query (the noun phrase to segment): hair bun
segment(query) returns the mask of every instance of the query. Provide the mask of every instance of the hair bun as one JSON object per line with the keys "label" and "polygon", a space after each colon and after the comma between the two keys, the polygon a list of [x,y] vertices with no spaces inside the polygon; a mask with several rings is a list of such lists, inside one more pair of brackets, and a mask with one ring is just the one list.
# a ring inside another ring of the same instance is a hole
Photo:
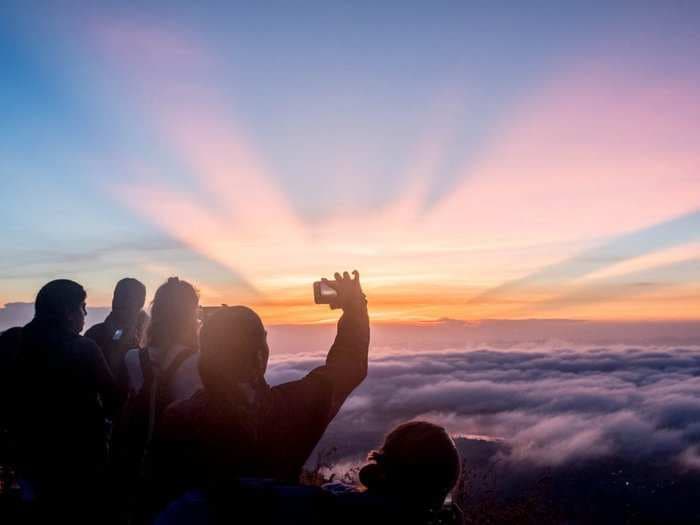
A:
{"label": "hair bun", "polygon": [[167,281],[167,284],[179,283],[180,282],[179,277],[175,276],[171,277],[169,277]]}
{"label": "hair bun", "polygon": [[374,450],[369,453],[368,458],[369,461],[373,461],[377,463],[381,463],[385,461],[385,456],[383,452],[378,450]]}
{"label": "hair bun", "polygon": [[360,483],[369,489],[379,489],[380,487],[386,480],[384,469],[378,463],[369,463],[360,469],[358,476]]}

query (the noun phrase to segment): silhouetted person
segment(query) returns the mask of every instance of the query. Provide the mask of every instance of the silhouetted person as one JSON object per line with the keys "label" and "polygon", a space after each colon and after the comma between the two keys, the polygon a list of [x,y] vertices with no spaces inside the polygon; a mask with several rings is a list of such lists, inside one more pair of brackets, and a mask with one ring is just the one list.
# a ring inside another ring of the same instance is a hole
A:
{"label": "silhouetted person", "polygon": [[199,297],[197,292],[191,284],[172,276],[156,292],[151,309],[151,318],[147,333],[147,345],[143,348],[134,348],[126,353],[124,364],[127,400],[117,423],[114,438],[114,460],[118,485],[130,492],[121,497],[140,512],[146,503],[144,499],[149,497],[150,475],[150,448],[154,427],[168,404],[179,399],[186,399],[201,387],[197,366],[198,356]]}
{"label": "silhouetted person", "polygon": [[16,463],[16,448],[15,441],[10,432],[11,413],[16,395],[14,381],[16,370],[16,363],[21,341],[22,327],[11,327],[0,334],[0,483],[2,487],[1,491],[7,492],[14,479],[13,473]]}
{"label": "silhouetted person", "polygon": [[337,335],[323,366],[316,368],[302,379],[271,387],[264,380],[269,353],[264,326],[256,313],[244,306],[225,307],[213,314],[205,323],[200,334],[201,353],[199,366],[203,388],[187,400],[174,403],[165,413],[158,435],[160,439],[154,445],[155,472],[163,487],[169,486],[168,496],[174,496],[191,487],[210,488],[219,494],[237,486],[239,478],[268,478],[297,483],[303,465],[347,397],[366,377],[369,340],[369,323],[365,296],[362,292],[357,271],[353,280],[346,272],[328,283],[338,291],[337,305],[345,311],[339,321]]}
{"label": "silhouetted person", "polygon": [[416,421],[402,424],[388,434],[382,447],[369,455],[370,462],[359,471],[360,482],[365,487],[364,491],[338,484],[327,485],[327,489],[336,494],[333,522],[351,525],[390,524],[398,523],[412,525],[462,524],[462,514],[455,505],[445,506],[445,499],[456,484],[460,475],[460,458],[454,442],[444,428],[427,422]]}
{"label": "silhouetted person", "polygon": [[148,316],[143,310],[146,296],[146,288],[141,282],[133,278],[124,278],[117,283],[113,294],[112,309],[104,322],[96,324],[85,332],[85,336],[95,341],[101,349],[115,377],[123,374],[124,359],[128,350],[142,347]]}
{"label": "silhouetted person", "polygon": [[38,293],[35,304],[35,315],[32,321],[22,328],[16,362],[11,430],[17,444],[17,468],[23,497],[34,503],[40,515],[37,519],[42,520],[49,516],[55,521],[92,522],[103,489],[108,447],[105,419],[113,414],[119,404],[118,393],[110,370],[98,346],[91,340],[81,336],[86,312],[86,291],[74,281],[61,279],[49,282]]}
{"label": "silhouetted person", "polygon": [[151,309],[151,318],[147,332],[147,345],[144,349],[135,348],[127,352],[125,362],[128,389],[131,395],[139,394],[144,386],[155,385],[154,394],[157,399],[157,407],[158,413],[173,401],[187,398],[202,386],[197,369],[198,356],[199,300],[198,293],[191,284],[176,277],[170,277],[156,292]]}

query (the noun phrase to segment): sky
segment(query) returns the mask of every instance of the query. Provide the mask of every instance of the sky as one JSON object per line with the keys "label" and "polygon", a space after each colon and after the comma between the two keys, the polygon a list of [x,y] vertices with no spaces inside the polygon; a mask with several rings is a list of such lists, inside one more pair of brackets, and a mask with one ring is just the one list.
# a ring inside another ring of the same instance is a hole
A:
{"label": "sky", "polygon": [[304,2],[251,5],[198,2],[104,3],[9,1],[0,5],[0,244],[0,304],[32,301],[40,285],[56,277],[74,278],[86,287],[90,306],[108,306],[115,281],[127,275],[142,279],[151,293],[171,274],[194,282],[205,304],[250,304],[267,323],[318,323],[338,316],[313,302],[311,283],[338,270],[360,270],[373,321],[421,322],[450,319],[696,320],[700,315],[700,10],[694,2],[571,2],[566,9],[543,2],[530,8],[454,2]]}

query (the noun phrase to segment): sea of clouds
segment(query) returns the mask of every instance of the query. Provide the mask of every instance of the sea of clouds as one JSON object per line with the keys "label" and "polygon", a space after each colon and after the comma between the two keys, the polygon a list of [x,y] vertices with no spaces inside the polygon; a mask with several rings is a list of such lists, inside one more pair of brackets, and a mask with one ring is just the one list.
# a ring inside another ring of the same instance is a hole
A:
{"label": "sea of clouds", "polygon": [[[324,437],[321,447],[336,447],[341,458],[360,461],[369,449],[379,444],[383,435],[397,423],[412,419],[426,419],[446,426],[453,435],[475,437],[499,443],[498,460],[517,463],[554,467],[608,458],[637,462],[662,462],[682,470],[700,469],[700,347],[637,347],[611,346],[603,348],[540,345],[524,346],[507,350],[482,349],[412,352],[374,349],[371,353],[368,378],[349,398]],[[273,384],[299,378],[324,361],[321,355],[275,356],[269,367],[268,380]]]}

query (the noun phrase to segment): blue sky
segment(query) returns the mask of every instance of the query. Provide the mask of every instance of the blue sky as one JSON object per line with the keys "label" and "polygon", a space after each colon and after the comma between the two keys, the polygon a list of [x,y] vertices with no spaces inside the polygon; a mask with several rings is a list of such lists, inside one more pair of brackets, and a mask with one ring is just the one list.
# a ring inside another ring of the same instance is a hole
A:
{"label": "blue sky", "polygon": [[[198,196],[203,191],[177,146],[163,134],[158,118],[175,110],[215,113],[222,126],[230,123],[259,160],[269,181],[284,195],[297,218],[312,227],[339,213],[371,214],[392,206],[413,182],[418,146],[435,141],[438,153],[430,164],[417,214],[439,207],[477,170],[527,109],[563,78],[612,59],[607,71],[623,65],[645,80],[683,77],[684,87],[698,81],[698,9],[689,2],[666,6],[636,3],[536,7],[469,5],[460,2],[304,3],[251,6],[217,3],[85,4],[78,2],[5,2],[0,9],[0,61],[3,67],[0,88],[0,170],[4,200],[0,215],[5,256],[0,264],[1,300],[30,300],[41,281],[64,274],[85,280],[98,303],[106,305],[113,280],[131,270],[141,273],[151,287],[175,270],[211,289],[221,287],[234,295],[256,288],[274,295],[288,292],[266,284],[274,276],[257,274],[206,247],[193,245],[179,226],[154,219],[148,210],[135,210],[133,187],[143,183]],[[619,235],[681,216],[692,208],[682,203],[620,229],[598,230],[563,238],[543,232],[534,243],[561,245],[557,259],[541,260],[516,278],[571,257]],[[691,102],[669,82],[670,107]],[[476,292],[487,283],[464,283],[465,294]],[[686,137],[683,149],[692,150],[698,143]],[[695,184],[684,176],[670,185]],[[501,282],[509,282],[513,272],[504,271]],[[454,245],[466,242],[455,232]],[[343,238],[340,230],[326,236]],[[519,177],[530,177],[529,167]]]}

